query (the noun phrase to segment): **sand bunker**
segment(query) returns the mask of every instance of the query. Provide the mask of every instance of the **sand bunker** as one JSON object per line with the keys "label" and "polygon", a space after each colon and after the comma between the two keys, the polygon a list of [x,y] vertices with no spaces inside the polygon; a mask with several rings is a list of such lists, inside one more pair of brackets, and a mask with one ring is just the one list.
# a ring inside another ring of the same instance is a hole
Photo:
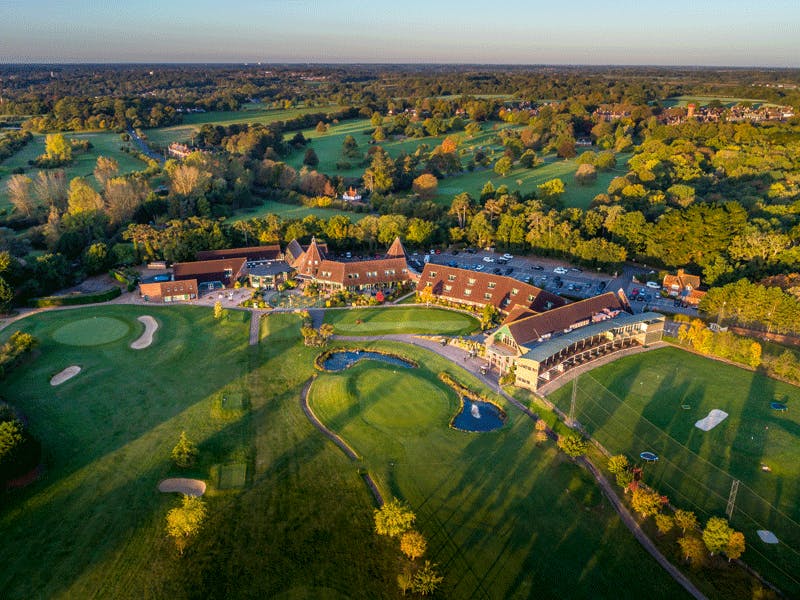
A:
{"label": "sand bunker", "polygon": [[766,530],[757,530],[757,534],[764,543],[771,544],[778,544],[779,540],[778,539],[773,532]]}
{"label": "sand bunker", "polygon": [[52,377],[50,381],[51,386],[56,386],[61,384],[72,378],[77,375],[81,371],[81,367],[74,365],[66,368]]}
{"label": "sand bunker", "polygon": [[206,483],[200,480],[185,478],[169,478],[161,481],[158,485],[158,490],[165,493],[180,493],[191,496],[202,496],[206,490]]}
{"label": "sand bunker", "polygon": [[151,345],[155,331],[158,329],[158,324],[152,316],[145,315],[137,318],[138,321],[142,322],[145,326],[145,330],[139,338],[130,344],[131,349],[143,349]]}
{"label": "sand bunker", "polygon": [[696,422],[694,426],[704,431],[708,431],[712,429],[728,417],[728,413],[718,409],[714,409],[709,412],[708,416]]}

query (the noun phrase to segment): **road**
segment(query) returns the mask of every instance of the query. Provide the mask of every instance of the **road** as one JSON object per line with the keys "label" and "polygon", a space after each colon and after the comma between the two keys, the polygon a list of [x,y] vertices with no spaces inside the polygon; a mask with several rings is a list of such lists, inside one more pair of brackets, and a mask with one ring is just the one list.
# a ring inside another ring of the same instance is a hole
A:
{"label": "road", "polygon": [[157,161],[162,165],[165,161],[164,157],[154,151],[137,135],[133,129],[129,129],[127,132],[130,136],[132,142],[136,145],[140,152],[146,155],[150,158]]}

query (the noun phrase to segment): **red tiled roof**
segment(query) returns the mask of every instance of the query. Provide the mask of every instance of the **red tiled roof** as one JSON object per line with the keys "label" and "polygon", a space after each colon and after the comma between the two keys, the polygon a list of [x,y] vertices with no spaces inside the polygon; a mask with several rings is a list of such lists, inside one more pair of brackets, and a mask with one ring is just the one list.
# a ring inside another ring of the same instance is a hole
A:
{"label": "red tiled roof", "polygon": [[324,283],[336,283],[346,287],[361,285],[393,283],[410,280],[410,275],[405,258],[400,257],[361,261],[343,262],[323,259],[314,278]]}
{"label": "red tiled roof", "polygon": [[417,291],[421,291],[430,284],[435,295],[447,300],[476,305],[491,304],[503,312],[509,312],[517,304],[537,312],[542,312],[551,308],[564,305],[566,301],[562,298],[536,287],[505,276],[473,271],[436,264],[427,263],[417,285]]}
{"label": "red tiled roof", "polygon": [[622,299],[616,294],[611,291],[604,294],[562,306],[543,313],[520,319],[508,325],[508,329],[515,341],[519,346],[535,341],[547,335],[591,322],[593,318],[625,309],[625,305]]}
{"label": "red tiled roof", "polygon": [[298,274],[307,276],[316,277],[320,265],[325,258],[325,252],[323,252],[313,237],[311,243],[306,251],[299,257],[292,266],[297,270]]}
{"label": "red tiled roof", "polygon": [[386,254],[387,257],[397,258],[401,257],[406,259],[407,255],[405,249],[399,237],[396,237]]}
{"label": "red tiled roof", "polygon": [[[204,261],[177,263],[173,266],[173,276],[175,280],[197,279],[201,283],[212,281],[220,281],[227,284],[232,284],[240,277],[245,274],[246,259],[242,258],[232,258],[230,259],[224,259]],[[225,275],[229,269],[233,274],[228,279]]]}
{"label": "red tiled roof", "polygon": [[665,275],[663,282],[663,287],[669,291],[673,285],[677,285],[679,290],[683,290],[689,287],[696,289],[700,287],[701,281],[699,276],[687,274],[683,269],[678,269],[677,274],[673,275],[669,274]]}

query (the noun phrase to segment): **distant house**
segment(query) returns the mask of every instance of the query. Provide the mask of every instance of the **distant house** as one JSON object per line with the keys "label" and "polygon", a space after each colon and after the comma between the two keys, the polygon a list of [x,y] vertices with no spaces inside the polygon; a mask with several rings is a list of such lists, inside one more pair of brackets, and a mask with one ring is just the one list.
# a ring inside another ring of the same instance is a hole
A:
{"label": "distant house", "polygon": [[417,292],[429,289],[434,296],[446,301],[474,307],[482,307],[487,304],[491,304],[502,313],[508,314],[513,311],[528,310],[533,314],[566,304],[566,300],[559,296],[512,278],[499,275],[427,263],[417,284]]}
{"label": "distant house", "polygon": [[169,303],[173,302],[195,300],[198,296],[198,283],[196,279],[186,279],[188,280],[159,282],[141,283],[139,286],[141,296],[147,301]]}
{"label": "distant house", "polygon": [[236,282],[245,278],[248,272],[245,258],[224,259],[177,263],[173,266],[173,277],[175,281],[190,280],[196,280],[200,291],[218,288],[232,288]]}
{"label": "distant house", "polygon": [[663,288],[670,296],[678,298],[689,305],[696,306],[705,294],[705,292],[698,289],[700,287],[701,281],[699,276],[687,274],[683,269],[679,269],[675,275],[666,274],[663,281]]}
{"label": "distant house", "polygon": [[169,145],[168,150],[169,155],[175,158],[184,159],[190,155],[194,151],[186,145],[175,142]]}
{"label": "distant house", "polygon": [[358,193],[357,189],[351,186],[347,191],[343,194],[342,199],[346,201],[360,201],[363,197]]}
{"label": "distant house", "polygon": [[608,292],[598,296],[563,306],[538,314],[525,314],[511,315],[486,341],[486,357],[490,364],[503,373],[515,366],[515,385],[535,391],[544,384],[577,366],[608,354],[637,345],[643,345],[659,341],[663,334],[664,317],[656,313],[631,314],[630,307],[624,294]]}

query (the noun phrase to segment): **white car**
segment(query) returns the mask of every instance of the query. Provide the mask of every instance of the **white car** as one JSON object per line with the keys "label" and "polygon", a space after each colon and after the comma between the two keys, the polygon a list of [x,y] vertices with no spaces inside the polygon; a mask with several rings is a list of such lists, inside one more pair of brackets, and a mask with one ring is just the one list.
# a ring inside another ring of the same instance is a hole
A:
{"label": "white car", "polygon": [[505,253],[503,256],[504,259],[508,261],[508,260],[512,260],[514,258],[513,255],[509,254],[510,253]]}
{"label": "white car", "polygon": [[646,287],[653,289],[660,289],[660,284],[654,281],[649,281],[646,283]]}
{"label": "white car", "polygon": [[493,257],[489,256],[485,256],[484,258],[483,256],[483,261],[489,263],[494,263],[495,261],[495,259]]}
{"label": "white car", "polygon": [[475,267],[476,272],[477,271],[482,271],[484,269],[483,265],[479,264]]}
{"label": "white car", "polygon": [[557,267],[552,271],[555,273],[561,275],[567,274],[569,270],[563,267]]}

